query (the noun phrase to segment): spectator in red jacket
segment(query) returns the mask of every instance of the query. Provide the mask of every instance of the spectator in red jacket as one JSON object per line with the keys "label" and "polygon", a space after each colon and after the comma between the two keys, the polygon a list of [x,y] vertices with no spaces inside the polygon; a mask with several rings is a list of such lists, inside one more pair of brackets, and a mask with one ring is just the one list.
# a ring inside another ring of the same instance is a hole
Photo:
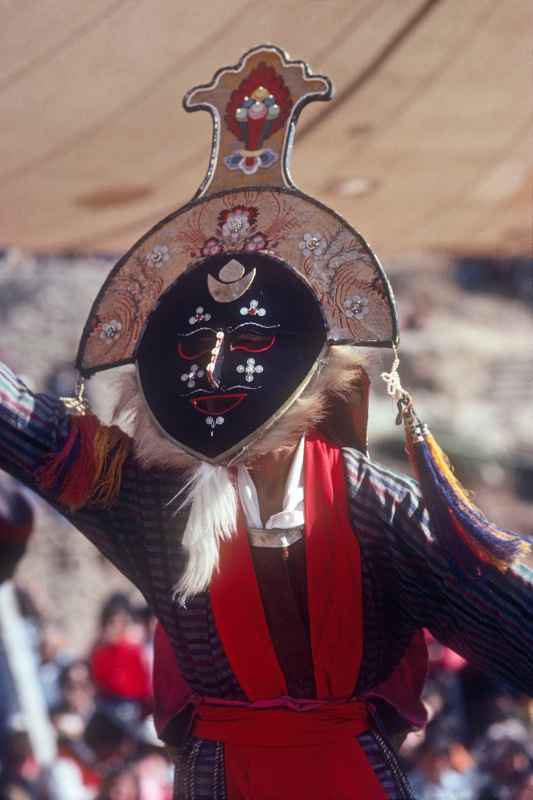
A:
{"label": "spectator in red jacket", "polygon": [[133,633],[133,614],[131,604],[124,594],[113,594],[102,608],[100,624],[100,634],[90,659],[91,672],[99,695],[104,699],[114,701],[134,701],[139,704],[146,710],[150,709],[152,696],[150,670],[143,645]]}

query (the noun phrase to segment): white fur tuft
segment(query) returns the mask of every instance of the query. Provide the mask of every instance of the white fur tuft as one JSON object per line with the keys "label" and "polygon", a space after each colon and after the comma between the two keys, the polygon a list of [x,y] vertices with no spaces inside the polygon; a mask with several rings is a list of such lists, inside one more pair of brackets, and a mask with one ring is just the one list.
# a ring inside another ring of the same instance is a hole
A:
{"label": "white fur tuft", "polygon": [[224,467],[199,463],[186,487],[187,494],[180,508],[191,506],[183,538],[183,545],[188,555],[188,561],[184,574],[174,592],[183,603],[191,596],[205,590],[218,566],[219,556],[219,542],[229,538],[236,532],[238,503],[236,490],[228,469]]}

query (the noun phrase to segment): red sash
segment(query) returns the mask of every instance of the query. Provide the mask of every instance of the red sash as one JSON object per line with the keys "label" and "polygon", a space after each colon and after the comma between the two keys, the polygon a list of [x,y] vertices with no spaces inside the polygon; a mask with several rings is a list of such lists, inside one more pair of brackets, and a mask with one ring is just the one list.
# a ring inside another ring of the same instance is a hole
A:
{"label": "red sash", "polygon": [[[212,706],[207,702],[201,706],[194,730],[196,736],[225,741],[226,775],[229,800],[302,800],[314,797],[324,800],[353,800],[356,792],[367,800],[384,800],[386,796],[355,736],[370,727],[360,702],[349,702],[358,677],[362,653],[362,596],[359,546],[349,520],[343,460],[341,450],[313,433],[305,439],[305,527],[309,609],[314,672],[318,699],[332,702],[310,711],[260,709]],[[287,696],[287,687],[270,638],[254,570],[246,529],[241,523],[237,535],[221,545],[219,572],[211,582],[210,595],[217,628],[231,666],[249,700],[254,702]]]}

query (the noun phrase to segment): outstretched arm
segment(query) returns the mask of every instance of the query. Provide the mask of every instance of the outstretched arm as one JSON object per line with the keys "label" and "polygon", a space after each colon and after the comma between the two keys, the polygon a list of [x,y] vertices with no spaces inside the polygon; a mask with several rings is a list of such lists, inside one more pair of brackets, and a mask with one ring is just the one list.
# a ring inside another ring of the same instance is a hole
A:
{"label": "outstretched arm", "polygon": [[[143,591],[142,580],[123,537],[116,536],[112,509],[114,501],[118,501],[121,471],[128,448],[123,446],[125,436],[117,429],[100,425],[95,418],[81,418],[90,423],[82,434],[79,418],[70,417],[60,399],[43,394],[35,394],[4,364],[0,363],[0,467],[37,492],[75,525],[108,558]],[[52,480],[45,486],[42,477],[42,467],[58,456],[57,470],[52,470]],[[100,459],[100,469],[95,454],[97,440],[104,457]],[[102,487],[108,492],[118,490],[114,500],[105,496]],[[65,451],[68,455],[62,460]]]}
{"label": "outstretched arm", "polygon": [[492,567],[481,576],[461,574],[454,570],[448,553],[432,532],[430,519],[416,482],[373,464],[347,450],[346,461],[349,478],[349,496],[353,516],[375,527],[377,536],[382,537],[382,552],[386,554],[387,564],[383,566],[388,576],[386,601],[395,605],[404,630],[426,627],[443,643],[459,653],[480,669],[495,676],[516,689],[533,695],[533,671],[530,666],[533,649],[533,573],[525,564],[516,564],[503,573]]}
{"label": "outstretched arm", "polygon": [[431,534],[431,524],[418,493],[414,492],[407,495],[394,520],[395,530],[394,540],[398,558],[398,576],[407,600],[407,611],[416,623],[428,628],[436,638],[466,658],[478,668],[501,679],[504,683],[529,694],[533,694],[533,671],[531,667],[531,654],[533,650],[533,572],[524,564],[516,564],[503,573],[493,567],[481,576],[456,573],[451,567],[448,555]]}

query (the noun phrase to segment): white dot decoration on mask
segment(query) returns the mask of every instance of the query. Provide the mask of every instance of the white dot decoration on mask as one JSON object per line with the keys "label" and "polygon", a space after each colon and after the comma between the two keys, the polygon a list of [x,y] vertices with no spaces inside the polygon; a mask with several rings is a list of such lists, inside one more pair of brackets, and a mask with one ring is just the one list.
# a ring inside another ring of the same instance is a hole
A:
{"label": "white dot decoration on mask", "polygon": [[259,374],[263,372],[263,365],[257,364],[254,358],[248,358],[245,365],[240,363],[236,368],[237,373],[244,374],[245,381],[249,383],[254,382],[254,374]]}
{"label": "white dot decoration on mask", "polygon": [[189,318],[189,324],[193,325],[199,322],[208,322],[211,318],[211,314],[205,312],[202,306],[196,308],[195,314]]}
{"label": "white dot decoration on mask", "polygon": [[224,417],[222,416],[212,417],[214,416],[208,416],[205,421],[207,425],[211,428],[211,434],[212,436],[217,426],[221,426],[224,422]]}
{"label": "white dot decoration on mask", "polygon": [[259,302],[255,299],[250,301],[249,307],[241,307],[240,314],[244,316],[254,316],[256,315],[261,317],[265,316],[266,312],[265,308],[259,307]]}
{"label": "white dot decoration on mask", "polygon": [[190,368],[189,372],[183,373],[181,376],[181,381],[187,382],[187,388],[194,388],[197,380],[201,379],[205,373],[203,369],[200,369],[198,364],[193,364]]}

